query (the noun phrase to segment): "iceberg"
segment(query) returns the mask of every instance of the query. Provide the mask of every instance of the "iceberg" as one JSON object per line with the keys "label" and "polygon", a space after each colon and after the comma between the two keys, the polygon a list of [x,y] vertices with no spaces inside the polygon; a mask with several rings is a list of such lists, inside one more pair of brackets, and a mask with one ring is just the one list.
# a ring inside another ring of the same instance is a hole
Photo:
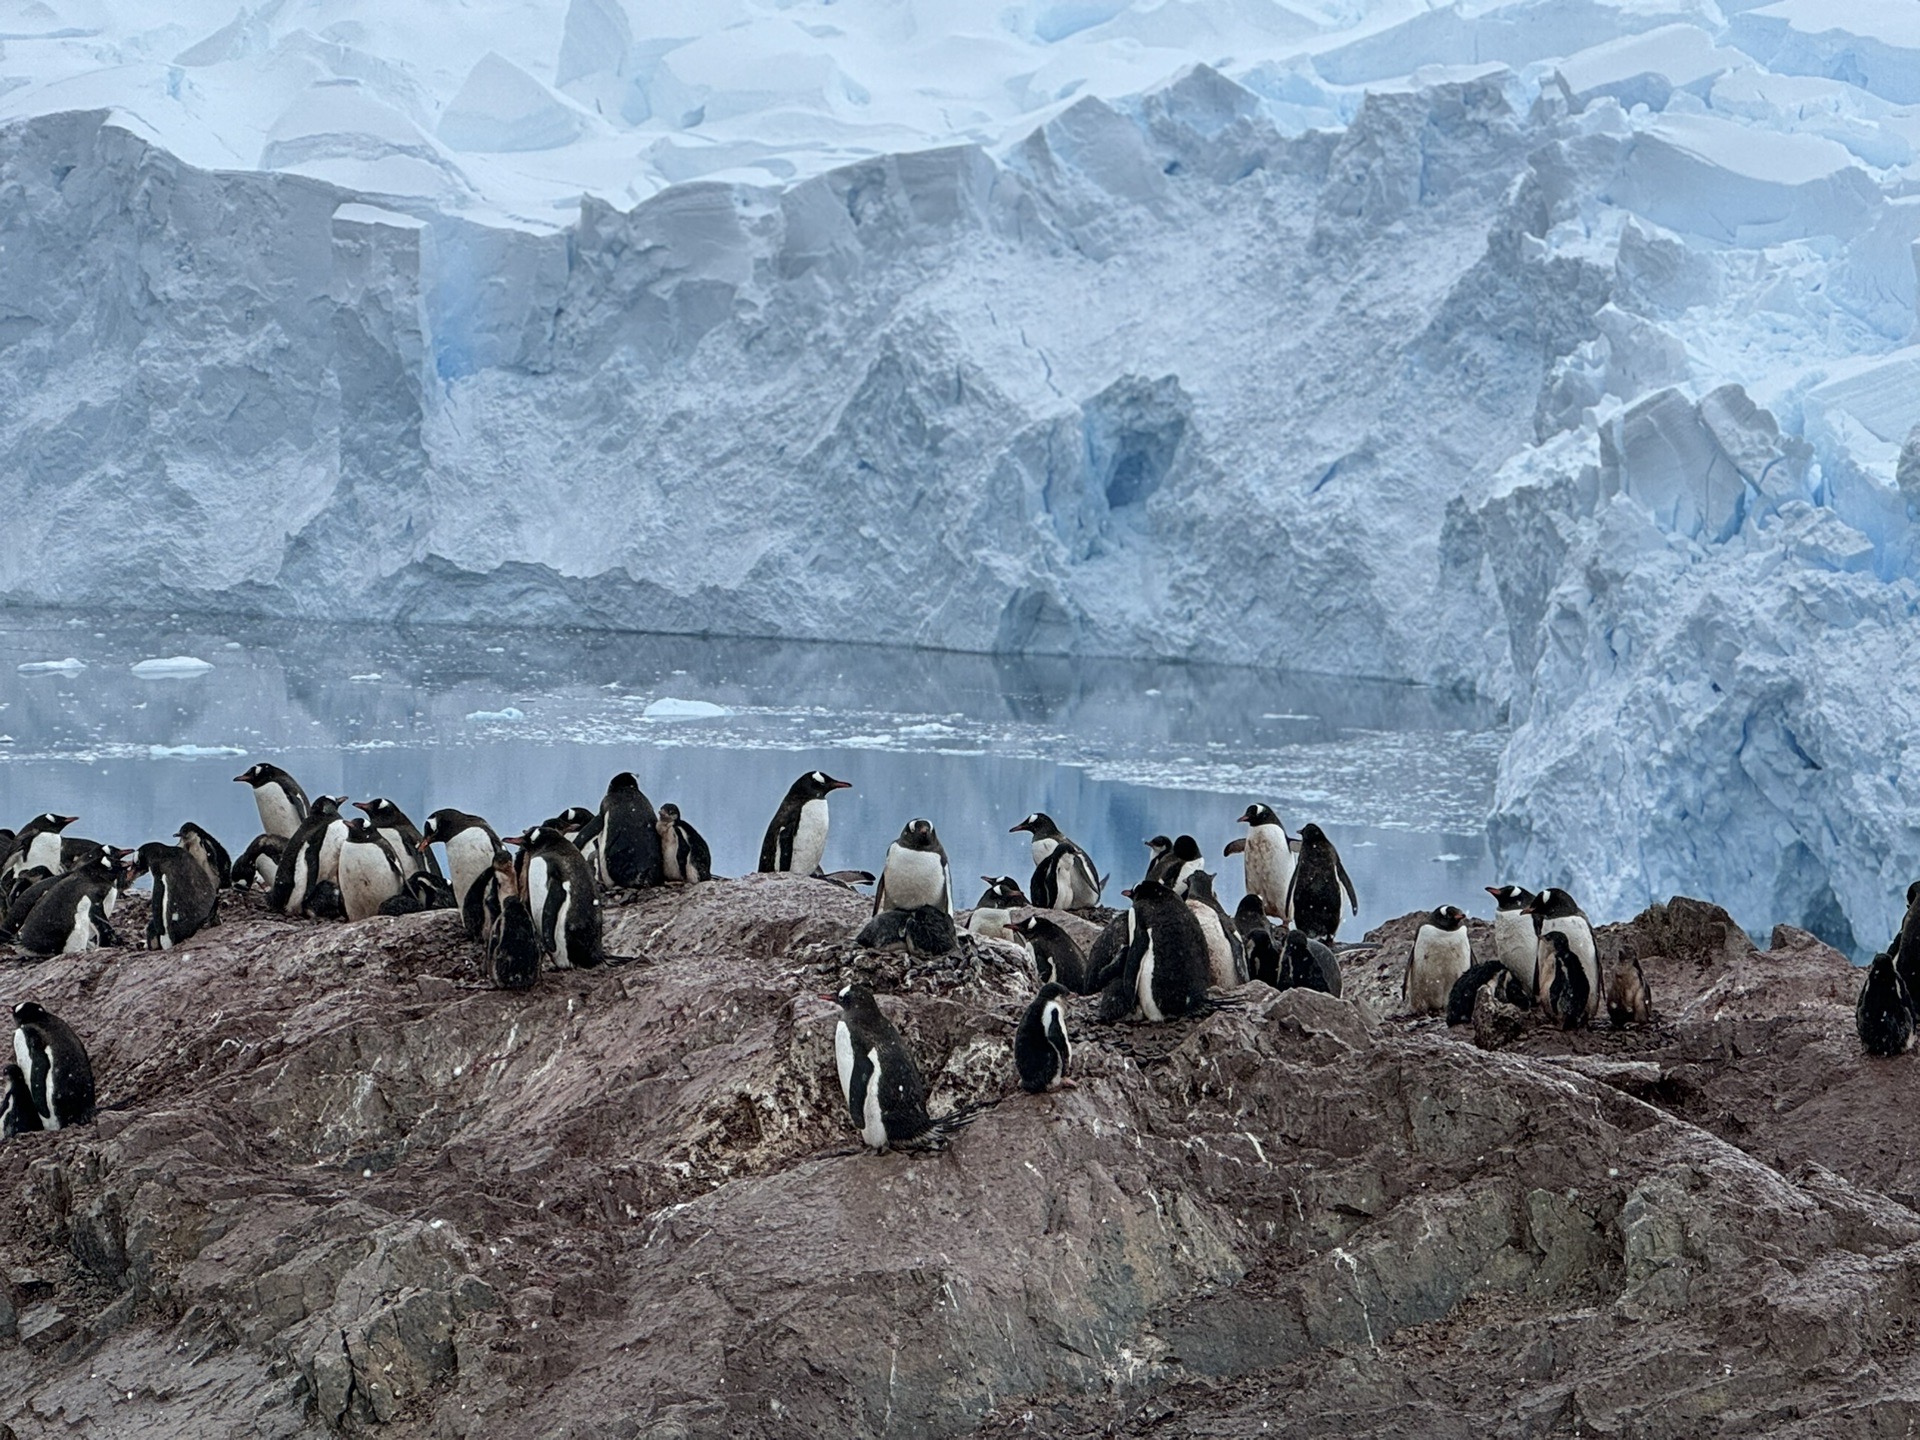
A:
{"label": "iceberg", "polygon": [[75,674],[88,668],[85,662],[72,656],[64,659],[27,662],[17,665],[17,672],[23,675],[57,674]]}
{"label": "iceberg", "polygon": [[171,656],[145,659],[134,664],[130,670],[135,676],[144,679],[186,679],[195,678],[205,674],[215,667],[209,662],[192,656]]}
{"label": "iceberg", "polygon": [[727,707],[707,701],[660,697],[647,704],[641,713],[644,720],[663,721],[696,720],[724,717],[734,713]]}
{"label": "iceberg", "polygon": [[508,706],[494,711],[482,710],[467,713],[465,718],[468,722],[477,724],[517,722],[526,719],[525,712],[517,707]]}

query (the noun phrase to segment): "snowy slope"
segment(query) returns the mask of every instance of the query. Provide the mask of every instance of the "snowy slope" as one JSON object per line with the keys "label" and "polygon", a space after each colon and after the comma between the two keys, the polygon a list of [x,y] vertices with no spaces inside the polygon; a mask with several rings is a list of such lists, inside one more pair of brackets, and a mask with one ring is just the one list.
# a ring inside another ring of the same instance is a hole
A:
{"label": "snowy slope", "polygon": [[1185,655],[1466,686],[1506,700],[1513,725],[1492,837],[1516,876],[1568,881],[1603,912],[1634,905],[1689,877],[1753,924],[1786,919],[1876,943],[1920,860],[1905,747],[1920,703],[1914,620],[1920,405],[1920,30],[1900,0],[1526,0],[1444,6],[1347,0],[747,3],[177,4],[163,14],[119,0],[0,0],[0,593],[29,600],[899,640],[961,648]]}

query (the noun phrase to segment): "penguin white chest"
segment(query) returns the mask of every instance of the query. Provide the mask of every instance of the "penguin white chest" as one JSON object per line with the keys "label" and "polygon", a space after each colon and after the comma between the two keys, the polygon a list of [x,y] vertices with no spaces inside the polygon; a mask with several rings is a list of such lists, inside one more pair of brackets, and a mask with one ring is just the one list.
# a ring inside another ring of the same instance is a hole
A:
{"label": "penguin white chest", "polygon": [[1410,1009],[1416,1012],[1435,1013],[1445,1010],[1454,984],[1471,966],[1470,938],[1466,929],[1444,930],[1434,926],[1423,926],[1416,937],[1409,968],[1406,999]]}
{"label": "penguin white chest", "polygon": [[1274,825],[1257,825],[1250,828],[1244,852],[1245,883],[1248,891],[1259,896],[1267,913],[1277,917],[1283,914],[1287,890],[1292,878],[1294,858],[1281,827]]}
{"label": "penguin white chest", "polygon": [[1495,958],[1519,981],[1531,990],[1537,941],[1531,917],[1517,909],[1498,909],[1494,921]]}
{"label": "penguin white chest", "polygon": [[663,877],[670,882],[683,882],[689,878],[683,872],[680,860],[680,839],[676,827],[663,822],[657,826],[662,852]]}
{"label": "penguin white chest", "polygon": [[844,1020],[837,1022],[835,1034],[835,1049],[836,1063],[843,1099],[851,1112],[854,1102],[852,1086],[855,1052],[850,1029]]}
{"label": "penguin white chest", "polygon": [[1136,981],[1136,996],[1138,1005],[1145,1018],[1156,1023],[1166,1018],[1155,1000],[1153,992],[1155,957],[1150,931],[1149,937],[1139,963]]}
{"label": "penguin white chest", "polygon": [[315,874],[310,878],[313,885],[327,880],[339,885],[339,861],[346,834],[346,823],[342,820],[335,820],[328,824],[321,840]]}
{"label": "penguin white chest", "polygon": [[280,838],[290,838],[302,820],[288,794],[277,784],[270,783],[255,787],[253,791],[263,830]]}
{"label": "penguin white chest", "polygon": [[1206,945],[1210,975],[1210,983],[1223,989],[1232,988],[1240,983],[1230,945],[1217,912],[1203,902],[1190,900],[1187,907],[1199,923]]}
{"label": "penguin white chest", "polygon": [[1030,845],[1032,860],[1036,867],[1043,865],[1058,847],[1059,841],[1056,836],[1042,839],[1034,839]]}
{"label": "penguin white chest", "polygon": [[376,829],[373,833],[394,860],[401,877],[406,877],[425,868],[421,855],[406,844],[399,832],[389,829]]}
{"label": "penguin white chest", "polygon": [[829,828],[829,810],[825,798],[808,799],[801,807],[792,841],[790,871],[811,876],[819,867],[823,856]]}
{"label": "penguin white chest", "polygon": [[1090,907],[1098,903],[1099,883],[1090,861],[1083,854],[1073,853],[1062,858],[1057,870],[1057,904],[1064,909],[1078,909]]}
{"label": "penguin white chest", "polygon": [[82,953],[95,947],[96,939],[93,903],[88,897],[81,897],[75,907],[72,927],[63,948],[63,953],[73,954]]}
{"label": "penguin white chest", "polygon": [[476,826],[461,831],[447,840],[448,864],[455,890],[456,903],[463,903],[472,885],[492,864],[493,848],[484,831]]}
{"label": "penguin white chest", "polygon": [[946,869],[940,855],[932,851],[908,849],[896,843],[890,849],[885,868],[885,881],[889,908],[910,909],[926,906],[947,907]]}
{"label": "penguin white chest", "polygon": [[1022,938],[1011,929],[1011,912],[1005,909],[987,907],[974,909],[968,917],[967,932],[980,937],[1022,943]]}
{"label": "penguin white chest", "polygon": [[864,1101],[862,1136],[865,1143],[876,1150],[885,1148],[889,1139],[882,1114],[881,1097],[885,1080],[880,1053],[877,1048],[868,1050],[870,1069]]}
{"label": "penguin white chest", "polygon": [[530,856],[526,868],[527,895],[526,899],[529,912],[536,926],[543,929],[549,890],[553,882],[551,867],[542,856]]}
{"label": "penguin white chest", "polygon": [[33,837],[26,849],[23,862],[25,868],[43,867],[57,874],[61,869],[61,858],[62,836],[53,832],[43,832]]}
{"label": "penguin white chest", "polygon": [[1592,929],[1585,918],[1576,915],[1546,920],[1541,927],[1542,936],[1556,932],[1566,935],[1569,950],[1579,962],[1586,977],[1589,989],[1586,1014],[1591,1017],[1598,1013],[1602,1000],[1599,970]]}
{"label": "penguin white chest", "polygon": [[375,842],[357,842],[342,845],[338,863],[342,904],[349,919],[356,921],[367,918],[377,913],[381,904],[400,890],[400,879],[393,871],[385,846]]}

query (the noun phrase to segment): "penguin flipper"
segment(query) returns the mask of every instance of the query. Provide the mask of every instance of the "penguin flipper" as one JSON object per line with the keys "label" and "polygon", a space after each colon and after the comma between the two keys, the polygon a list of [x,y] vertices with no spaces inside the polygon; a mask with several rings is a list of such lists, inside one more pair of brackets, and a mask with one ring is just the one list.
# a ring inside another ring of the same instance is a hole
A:
{"label": "penguin flipper", "polygon": [[1344,889],[1353,912],[1356,917],[1358,913],[1358,904],[1355,888],[1336,851],[1334,857],[1335,869],[1338,880]]}
{"label": "penguin flipper", "polygon": [[850,1076],[847,1094],[848,1115],[857,1130],[865,1127],[865,1104],[867,1092],[875,1078],[875,1067],[869,1048],[863,1045],[856,1045],[854,1061]]}

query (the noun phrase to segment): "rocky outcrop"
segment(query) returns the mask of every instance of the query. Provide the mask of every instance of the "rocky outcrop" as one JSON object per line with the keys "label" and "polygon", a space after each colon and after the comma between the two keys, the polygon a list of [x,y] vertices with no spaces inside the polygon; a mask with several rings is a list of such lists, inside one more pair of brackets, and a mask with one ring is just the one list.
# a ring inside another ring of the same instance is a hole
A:
{"label": "rocky outcrop", "polygon": [[[1461,1030],[1392,1013],[1411,916],[1346,956],[1349,999],[1247,986],[1230,1009],[1175,1025],[1099,1027],[1075,1004],[1077,1090],[1039,1098],[1015,1092],[1008,1042],[1031,981],[1013,950],[989,945],[925,964],[851,949],[866,903],[819,882],[772,875],[652,894],[610,912],[608,969],[547,974],[529,995],[489,990],[450,913],[314,926],[242,907],[177,951],[0,963],[14,999],[32,995],[89,1038],[105,1107],[93,1127],[23,1137],[0,1148],[0,1420],[21,1435],[138,1433],[650,1436],[1244,1434],[1280,1417],[1298,1435],[1868,1435],[1920,1418],[1907,1328],[1920,1254],[1912,1165],[1900,1136],[1878,1137],[1910,1062],[1863,1060],[1850,1034],[1854,977],[1842,957],[1795,931],[1757,952],[1713,909],[1679,901],[1601,935],[1608,954],[1631,945],[1655,987],[1657,1023],[1640,1032],[1527,1032],[1495,1053]],[[874,982],[927,1072],[934,1108],[994,1102],[944,1153],[862,1152],[837,1100],[826,989],[850,972]]]}

